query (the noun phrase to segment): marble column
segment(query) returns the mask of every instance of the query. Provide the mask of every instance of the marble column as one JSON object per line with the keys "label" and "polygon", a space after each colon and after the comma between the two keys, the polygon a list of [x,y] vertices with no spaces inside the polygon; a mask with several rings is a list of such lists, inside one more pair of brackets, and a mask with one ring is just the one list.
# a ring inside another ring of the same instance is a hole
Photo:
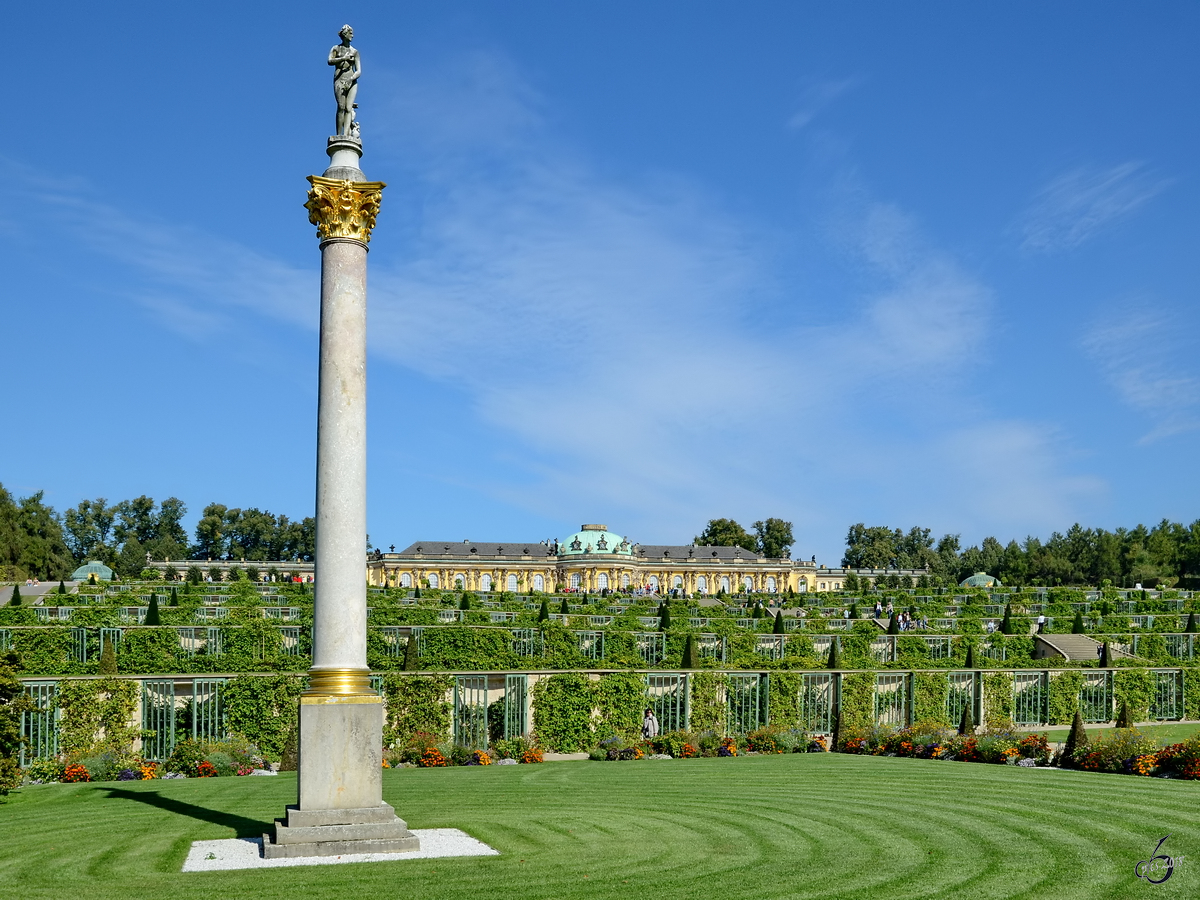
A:
{"label": "marble column", "polygon": [[308,216],[317,229],[322,257],[319,363],[313,659],[308,689],[300,699],[299,726],[298,800],[276,824],[274,835],[264,835],[263,853],[268,858],[341,855],[355,853],[412,851],[419,848],[418,840],[382,799],[382,701],[371,688],[366,658],[366,266],[368,245],[385,184],[367,181],[358,164],[363,150],[357,137],[339,136],[328,139],[331,164],[322,176],[309,176]]}

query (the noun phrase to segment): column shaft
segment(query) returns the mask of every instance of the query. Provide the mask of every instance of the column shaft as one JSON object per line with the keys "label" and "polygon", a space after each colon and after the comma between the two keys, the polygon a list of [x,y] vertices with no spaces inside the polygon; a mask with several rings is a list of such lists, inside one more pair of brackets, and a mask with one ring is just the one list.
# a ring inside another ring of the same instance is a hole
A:
{"label": "column shaft", "polygon": [[322,243],[322,258],[316,512],[316,567],[313,669],[366,670],[366,587],[365,583],[366,521],[366,245],[356,240],[332,240]]}

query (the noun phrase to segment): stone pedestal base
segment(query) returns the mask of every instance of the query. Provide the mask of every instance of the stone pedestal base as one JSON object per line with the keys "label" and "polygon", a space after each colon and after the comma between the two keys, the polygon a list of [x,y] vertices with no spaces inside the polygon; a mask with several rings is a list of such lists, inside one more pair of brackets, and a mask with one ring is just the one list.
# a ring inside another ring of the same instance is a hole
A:
{"label": "stone pedestal base", "polygon": [[299,720],[298,805],[288,807],[286,819],[276,820],[275,835],[264,835],[263,858],[330,856],[358,853],[403,852],[419,850],[419,842],[389,804],[382,802],[382,736],[383,714],[381,698],[373,695],[301,696]]}
{"label": "stone pedestal base", "polygon": [[394,810],[388,803],[373,807],[349,809],[305,811],[289,806],[287,818],[276,820],[274,836],[265,833],[263,837],[263,857],[269,859],[295,857],[334,856],[349,854],[403,852],[420,850],[418,838],[409,831],[405,822],[396,816]]}

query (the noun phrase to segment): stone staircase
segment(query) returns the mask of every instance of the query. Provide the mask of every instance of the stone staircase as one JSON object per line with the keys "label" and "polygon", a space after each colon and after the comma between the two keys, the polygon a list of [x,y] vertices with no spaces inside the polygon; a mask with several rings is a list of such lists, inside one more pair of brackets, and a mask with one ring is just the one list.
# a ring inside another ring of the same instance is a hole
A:
{"label": "stone staircase", "polygon": [[[1043,644],[1046,651],[1043,656],[1060,656],[1069,660],[1086,660],[1097,661],[1102,643],[1086,635],[1076,634],[1042,634],[1034,635],[1035,641]],[[1110,646],[1111,658],[1131,658],[1131,655]]]}

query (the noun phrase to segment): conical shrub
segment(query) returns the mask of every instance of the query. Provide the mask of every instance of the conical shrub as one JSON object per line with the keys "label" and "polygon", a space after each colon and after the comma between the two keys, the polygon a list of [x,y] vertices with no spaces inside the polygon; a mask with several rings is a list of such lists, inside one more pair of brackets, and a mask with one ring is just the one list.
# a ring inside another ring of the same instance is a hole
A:
{"label": "conical shrub", "polygon": [[1084,634],[1085,630],[1081,611],[1077,610],[1072,625],[1071,634]]}
{"label": "conical shrub", "polygon": [[855,620],[860,618],[860,615],[857,602],[852,602],[850,608],[850,619]]}
{"label": "conical shrub", "polygon": [[887,635],[899,635],[900,632],[898,618],[896,613],[893,613],[890,618],[887,630]]}
{"label": "conical shrub", "polygon": [[671,623],[670,611],[668,604],[664,601],[661,605],[659,610],[660,620],[660,630],[665,631],[669,630]]}
{"label": "conical shrub", "polygon": [[964,669],[972,669],[976,668],[975,657],[975,648],[974,644],[968,644],[964,664]]}
{"label": "conical shrub", "polygon": [[1126,729],[1131,728],[1133,724],[1131,719],[1131,715],[1127,701],[1123,699],[1121,702],[1115,724],[1115,727],[1119,729]]}
{"label": "conical shrub", "polygon": [[98,674],[103,675],[114,675],[118,674],[118,668],[115,650],[115,646],[113,640],[106,640],[103,644],[98,664]]}
{"label": "conical shrub", "polygon": [[160,614],[157,594],[151,593],[147,613],[143,623],[148,626],[159,626],[162,624]]}
{"label": "conical shrub", "polygon": [[406,644],[402,667],[403,671],[418,671],[420,668],[418,646],[418,640],[416,636],[412,634],[408,639]]}
{"label": "conical shrub", "polygon": [[560,613],[565,616],[569,613],[569,607],[568,600],[566,596],[564,596],[561,602]]}
{"label": "conical shrub", "polygon": [[1107,668],[1111,667],[1111,654],[1109,642],[1105,641],[1102,645],[1100,650],[1098,662],[1098,667],[1103,668]]}
{"label": "conical shrub", "polygon": [[461,597],[459,609],[463,611],[467,611],[471,609],[470,599],[465,591]]}
{"label": "conical shrub", "polygon": [[839,703],[834,718],[829,750],[833,752],[840,752],[841,748],[842,718],[842,711]]}
{"label": "conical shrub", "polygon": [[685,639],[682,657],[682,668],[686,670],[697,669],[700,667],[696,642],[692,634],[688,634]]}
{"label": "conical shrub", "polygon": [[842,668],[839,647],[839,643],[836,636],[831,640],[830,648],[826,668],[830,670],[837,670]]}
{"label": "conical shrub", "polygon": [[1011,603],[1006,604],[1004,613],[1000,628],[1001,633],[1005,635],[1013,635],[1011,617]]}
{"label": "conical shrub", "polygon": [[67,592],[64,581],[60,579],[60,582],[58,588],[57,593],[62,594],[66,594]]}
{"label": "conical shrub", "polygon": [[170,606],[174,607],[178,607],[179,603],[178,598],[177,588],[174,586],[172,586],[170,596]]}
{"label": "conical shrub", "polygon": [[537,619],[539,623],[548,621],[550,614],[547,600],[543,599],[541,603]]}
{"label": "conical shrub", "polygon": [[964,706],[960,721],[958,728],[958,734],[966,736],[975,734],[976,725],[973,714],[972,703],[968,702]]}
{"label": "conical shrub", "polygon": [[1197,630],[1196,616],[1195,612],[1191,612],[1188,617],[1185,629],[1185,633],[1194,634]]}
{"label": "conical shrub", "polygon": [[782,610],[779,610],[774,617],[774,621],[772,630],[773,634],[780,635],[785,634],[785,625]]}
{"label": "conical shrub", "polygon": [[1059,765],[1072,766],[1076,750],[1088,746],[1088,738],[1080,711],[1076,710],[1069,734],[1059,757]]}
{"label": "conical shrub", "polygon": [[9,605],[14,606],[21,606],[22,600],[19,585],[14,584]]}
{"label": "conical shrub", "polygon": [[763,609],[761,604],[756,603],[752,609],[751,617],[755,619],[759,619],[763,617],[764,613]]}
{"label": "conical shrub", "polygon": [[420,586],[419,585],[415,587],[413,595],[414,599],[420,599],[422,595]]}

